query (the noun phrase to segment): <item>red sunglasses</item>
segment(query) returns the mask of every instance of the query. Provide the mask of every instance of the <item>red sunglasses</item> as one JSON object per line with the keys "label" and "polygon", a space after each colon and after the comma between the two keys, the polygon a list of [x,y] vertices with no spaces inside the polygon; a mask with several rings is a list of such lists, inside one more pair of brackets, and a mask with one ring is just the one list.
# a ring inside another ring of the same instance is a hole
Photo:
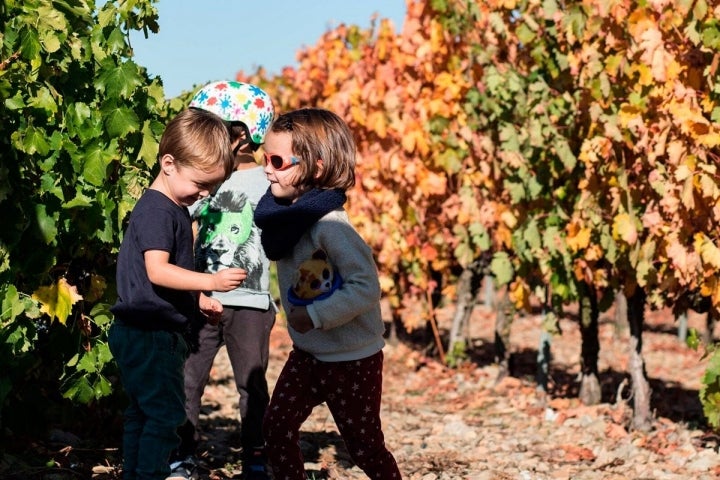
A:
{"label": "red sunglasses", "polygon": [[271,165],[275,171],[281,171],[286,170],[300,163],[299,159],[293,156],[288,160],[279,155],[275,154],[270,154],[263,152],[265,159],[266,165]]}

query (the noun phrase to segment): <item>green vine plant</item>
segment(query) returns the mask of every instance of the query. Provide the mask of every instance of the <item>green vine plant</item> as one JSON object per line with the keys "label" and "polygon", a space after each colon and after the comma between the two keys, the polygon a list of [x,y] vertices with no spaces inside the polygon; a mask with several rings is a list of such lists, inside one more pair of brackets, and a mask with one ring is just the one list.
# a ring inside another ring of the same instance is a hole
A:
{"label": "green vine plant", "polygon": [[149,181],[156,161],[158,141],[168,117],[183,106],[181,100],[166,101],[160,79],[149,77],[145,69],[133,62],[129,30],[158,31],[156,0],[133,0],[96,3],[91,0],[9,0],[0,5],[0,91],[2,96],[0,134],[0,204],[4,220],[0,235],[0,371],[0,427],[14,431],[44,426],[44,414],[68,404],[87,404],[111,394],[113,367],[106,334],[111,318],[109,307],[115,300],[114,260],[127,216]]}
{"label": "green vine plant", "polygon": [[695,328],[689,328],[686,340],[687,346],[697,351],[703,349],[702,359],[708,359],[706,370],[701,380],[701,386],[699,394],[704,414],[709,424],[713,426],[716,430],[720,428],[720,343],[711,341],[704,341],[702,336]]}

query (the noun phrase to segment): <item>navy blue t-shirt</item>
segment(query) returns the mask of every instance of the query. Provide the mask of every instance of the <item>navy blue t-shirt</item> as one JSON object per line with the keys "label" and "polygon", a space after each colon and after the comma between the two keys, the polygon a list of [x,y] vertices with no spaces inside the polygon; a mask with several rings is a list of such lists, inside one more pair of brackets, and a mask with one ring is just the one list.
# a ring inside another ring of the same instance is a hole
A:
{"label": "navy blue t-shirt", "polygon": [[175,290],[153,285],[148,278],[143,252],[150,250],[162,250],[170,253],[169,263],[194,271],[193,238],[191,221],[187,208],[179,206],[159,191],[148,189],[138,201],[131,214],[129,223],[119,251],[116,277],[118,298],[111,310],[116,318],[129,325],[148,330],[164,330],[183,331],[198,313],[197,292]]}

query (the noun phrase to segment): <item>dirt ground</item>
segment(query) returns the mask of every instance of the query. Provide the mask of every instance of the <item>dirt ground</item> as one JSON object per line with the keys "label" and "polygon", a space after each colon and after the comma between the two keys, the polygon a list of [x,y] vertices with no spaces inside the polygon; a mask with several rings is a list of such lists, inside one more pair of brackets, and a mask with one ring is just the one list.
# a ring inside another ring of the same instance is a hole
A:
{"label": "dirt ground", "polygon": [[[603,403],[584,407],[578,400],[580,331],[572,311],[560,323],[562,334],[552,337],[548,391],[537,389],[535,378],[542,319],[539,314],[516,317],[510,333],[511,375],[500,378],[498,365],[493,362],[495,311],[478,305],[469,324],[470,349],[468,359],[455,369],[443,366],[429,350],[389,341],[385,349],[384,389],[382,418],[387,444],[395,456],[405,480],[641,480],[720,479],[720,435],[707,427],[697,395],[707,360],[678,339],[678,325],[668,312],[647,312],[642,351],[652,392],[651,402],[654,418],[651,430],[644,433],[631,428],[632,402],[627,372],[630,332],[615,324],[613,311],[601,315],[599,330],[600,347],[599,368]],[[19,445],[0,445],[0,478],[18,480],[120,479],[119,439],[122,421],[116,410],[107,417],[89,416],[83,432],[55,431],[51,439]],[[225,350],[217,357],[202,404],[201,480],[240,479],[240,428],[237,412],[238,400]],[[352,462],[325,405],[317,407],[301,431],[301,443],[309,479],[365,479],[365,475]],[[268,377],[272,388],[292,345],[280,316],[271,336],[271,359]],[[436,322],[444,339],[447,335],[453,310],[439,309]],[[707,332],[704,315],[690,314],[688,326]],[[429,334],[426,345],[434,345],[433,334]],[[720,325],[716,325],[714,336],[720,339]]]}
{"label": "dirt ground", "polygon": [[[586,407],[577,400],[580,346],[580,335],[576,320],[561,319],[562,335],[552,337],[552,359],[548,393],[537,389],[534,377],[541,322],[540,315],[517,317],[511,328],[512,374],[498,382],[499,367],[492,362],[494,312],[481,306],[475,309],[470,325],[472,349],[470,360],[453,370],[400,343],[386,345],[385,352],[383,419],[386,442],[397,460],[404,478],[413,480],[458,479],[486,480],[605,479],[703,479],[720,478],[719,438],[705,424],[697,394],[705,365],[700,353],[687,348],[677,337],[677,326],[667,312],[649,313],[643,340],[643,354],[652,390],[652,407],[656,417],[651,432],[644,433],[631,429],[631,402],[627,384],[628,332],[616,327],[609,313],[601,317],[599,365],[604,403]],[[237,398],[224,349],[216,360],[205,396],[201,422],[204,427],[202,444],[203,479],[240,478],[239,428],[237,418]],[[351,461],[326,406],[317,407],[302,429],[301,443],[309,479],[362,479],[367,477]],[[281,318],[272,333],[272,357],[268,374],[272,388],[290,348],[290,341]],[[441,331],[448,331],[451,312],[442,310],[437,317]],[[690,314],[689,325],[702,331],[705,327],[704,315]],[[97,466],[95,478],[107,478],[114,466]]]}

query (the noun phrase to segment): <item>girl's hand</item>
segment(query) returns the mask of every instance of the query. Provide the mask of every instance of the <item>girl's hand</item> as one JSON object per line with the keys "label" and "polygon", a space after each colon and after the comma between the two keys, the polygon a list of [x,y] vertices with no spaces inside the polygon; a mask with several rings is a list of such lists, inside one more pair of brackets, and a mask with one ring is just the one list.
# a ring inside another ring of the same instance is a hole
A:
{"label": "girl's hand", "polygon": [[305,306],[295,306],[290,308],[290,310],[287,314],[287,320],[289,325],[295,330],[300,333],[305,333],[315,328],[314,325],[308,314]]}
{"label": "girl's hand", "polygon": [[214,298],[208,296],[203,293],[200,293],[199,298],[199,307],[202,314],[206,316],[206,320],[208,324],[215,326],[219,323],[223,309],[221,302]]}

